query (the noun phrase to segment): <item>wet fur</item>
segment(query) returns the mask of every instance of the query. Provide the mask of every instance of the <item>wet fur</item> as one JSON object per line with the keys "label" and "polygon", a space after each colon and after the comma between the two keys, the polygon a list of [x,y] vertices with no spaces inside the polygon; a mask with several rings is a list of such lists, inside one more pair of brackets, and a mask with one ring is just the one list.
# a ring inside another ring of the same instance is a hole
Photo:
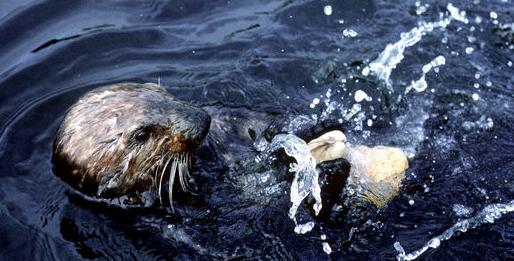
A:
{"label": "wet fur", "polygon": [[172,189],[177,173],[181,187],[186,190],[191,160],[191,156],[205,137],[210,126],[210,118],[204,110],[176,100],[162,88],[154,84],[140,84],[127,83],[107,86],[92,91],[86,94],[69,110],[58,131],[54,142],[53,157],[55,173],[72,186],[88,195],[104,198],[116,198],[125,195],[135,196],[139,193],[155,188],[162,202],[162,184],[167,178],[170,204],[172,200]]}

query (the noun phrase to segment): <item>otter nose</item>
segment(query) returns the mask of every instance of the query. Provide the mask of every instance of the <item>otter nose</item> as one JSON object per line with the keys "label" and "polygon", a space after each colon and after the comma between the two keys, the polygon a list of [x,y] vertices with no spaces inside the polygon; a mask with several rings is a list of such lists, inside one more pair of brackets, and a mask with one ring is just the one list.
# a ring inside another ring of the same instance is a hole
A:
{"label": "otter nose", "polygon": [[182,103],[177,106],[174,109],[170,114],[170,118],[171,128],[175,131],[180,132],[185,135],[187,139],[195,142],[199,144],[204,139],[208,132],[210,127],[211,118],[206,111],[200,108],[192,106],[187,104]]}

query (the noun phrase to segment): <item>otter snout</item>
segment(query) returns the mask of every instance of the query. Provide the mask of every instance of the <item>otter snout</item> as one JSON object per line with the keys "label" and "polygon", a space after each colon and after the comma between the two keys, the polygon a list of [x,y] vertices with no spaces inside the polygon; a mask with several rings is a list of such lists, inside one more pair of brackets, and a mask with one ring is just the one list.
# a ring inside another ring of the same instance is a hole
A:
{"label": "otter snout", "polygon": [[206,136],[210,128],[211,118],[208,113],[204,110],[200,108],[181,102],[176,102],[176,104],[172,106],[172,110],[170,112],[170,127],[172,132],[180,133],[184,135],[188,140],[194,142],[197,146],[201,143]]}

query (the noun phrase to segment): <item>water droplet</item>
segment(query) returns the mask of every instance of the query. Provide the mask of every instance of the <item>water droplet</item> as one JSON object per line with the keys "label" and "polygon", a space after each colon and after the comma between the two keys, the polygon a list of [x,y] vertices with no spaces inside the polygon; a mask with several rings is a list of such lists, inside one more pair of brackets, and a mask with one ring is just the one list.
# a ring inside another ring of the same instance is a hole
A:
{"label": "water droplet", "polygon": [[354,98],[356,102],[360,102],[364,100],[369,101],[370,101],[373,99],[367,95],[367,93],[361,90],[357,90],[355,93]]}
{"label": "water droplet", "polygon": [[330,246],[327,242],[323,242],[323,244],[322,242],[323,250],[326,254],[330,255],[332,251],[332,250]]}
{"label": "water droplet", "polygon": [[364,76],[368,76],[370,71],[369,67],[366,66],[362,71],[362,73]]}
{"label": "water droplet", "polygon": [[331,5],[326,5],[323,10],[325,14],[325,15],[330,16],[332,13],[333,12],[332,7]]}
{"label": "water droplet", "polygon": [[343,36],[348,37],[352,37],[352,38],[357,36],[358,34],[357,32],[351,29],[345,29],[343,32]]}

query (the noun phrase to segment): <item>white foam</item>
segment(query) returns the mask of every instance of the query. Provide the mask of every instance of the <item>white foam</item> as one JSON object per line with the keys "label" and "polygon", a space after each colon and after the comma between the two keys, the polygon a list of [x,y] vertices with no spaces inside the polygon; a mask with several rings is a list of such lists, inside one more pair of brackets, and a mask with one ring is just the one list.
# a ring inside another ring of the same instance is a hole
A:
{"label": "white foam", "polygon": [[470,218],[460,220],[451,227],[443,232],[442,234],[431,239],[421,248],[410,253],[406,254],[404,249],[399,242],[394,242],[394,247],[398,253],[397,258],[399,260],[412,260],[416,259],[430,248],[434,249],[440,246],[441,242],[448,240],[457,232],[465,232],[470,229],[473,229],[483,224],[490,223],[494,223],[498,219],[502,217],[503,215],[514,211],[514,199],[508,203],[502,205],[501,203],[488,205],[476,215]]}

